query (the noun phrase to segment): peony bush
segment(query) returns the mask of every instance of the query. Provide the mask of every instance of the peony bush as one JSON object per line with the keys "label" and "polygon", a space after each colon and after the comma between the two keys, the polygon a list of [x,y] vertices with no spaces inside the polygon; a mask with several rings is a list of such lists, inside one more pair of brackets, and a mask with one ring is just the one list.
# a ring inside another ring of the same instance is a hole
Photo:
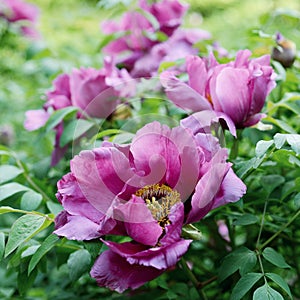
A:
{"label": "peony bush", "polygon": [[[189,5],[178,0],[145,1],[140,0],[125,6],[118,2],[124,12],[108,19],[107,1],[87,5],[105,13],[105,21],[100,20],[99,47],[90,53],[78,54],[78,64],[74,58],[65,63],[59,58],[48,57],[50,50],[39,41],[29,40],[28,48],[23,56],[24,65],[18,63],[18,71],[2,65],[5,87],[0,95],[8,98],[6,106],[23,104],[22,117],[14,136],[9,126],[0,131],[0,215],[0,294],[3,299],[128,299],[272,299],[296,299],[300,298],[299,273],[299,189],[300,143],[298,115],[300,111],[299,76],[299,62],[294,41],[283,39],[288,35],[269,25],[282,16],[291,33],[297,36],[299,29],[290,25],[300,20],[298,14],[270,13],[261,20],[261,29],[251,32],[247,47],[225,49],[206,29],[186,25],[186,20],[196,21],[196,4]],[[4,24],[1,39],[4,51],[12,51],[19,38],[11,28],[17,23],[24,35],[35,32],[37,13],[44,10],[24,1],[14,0],[1,2],[0,15]],[[36,97],[36,101],[26,103],[13,80],[20,78],[32,89],[27,96]],[[287,64],[281,59],[286,53],[294,55]],[[4,113],[3,120],[11,120]]]}

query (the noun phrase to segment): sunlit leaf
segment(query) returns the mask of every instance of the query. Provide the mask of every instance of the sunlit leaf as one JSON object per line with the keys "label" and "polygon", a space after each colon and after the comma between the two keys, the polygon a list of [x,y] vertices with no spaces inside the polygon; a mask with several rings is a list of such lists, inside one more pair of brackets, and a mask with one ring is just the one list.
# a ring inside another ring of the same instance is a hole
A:
{"label": "sunlit leaf", "polygon": [[11,253],[21,244],[25,241],[29,239],[36,234],[43,225],[46,219],[44,216],[35,215],[31,214],[33,215],[28,214],[23,216],[16,220],[12,226],[7,243],[5,251],[5,257],[6,257]]}
{"label": "sunlit leaf", "polygon": [[0,168],[0,184],[6,182],[15,178],[19,175],[23,173],[23,170],[20,169],[12,165],[1,165]]}
{"label": "sunlit leaf", "polygon": [[266,283],[261,287],[256,290],[253,295],[253,300],[284,300],[284,299],[280,293],[273,289]]}

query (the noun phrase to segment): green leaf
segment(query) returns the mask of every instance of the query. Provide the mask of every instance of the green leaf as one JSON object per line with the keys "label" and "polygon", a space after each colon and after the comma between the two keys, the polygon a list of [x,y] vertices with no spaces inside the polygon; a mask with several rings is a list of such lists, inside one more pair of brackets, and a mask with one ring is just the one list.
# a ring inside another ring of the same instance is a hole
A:
{"label": "green leaf", "polygon": [[51,114],[51,115],[45,125],[46,131],[47,132],[48,132],[55,127],[67,116],[79,110],[78,109],[77,107],[67,107],[59,110],[58,110]]}
{"label": "green leaf", "polygon": [[186,224],[182,229],[182,236],[187,239],[197,240],[201,240],[203,237],[201,231],[191,224]]}
{"label": "green leaf", "polygon": [[275,190],[278,186],[282,185],[285,181],[285,178],[279,175],[265,175],[267,176],[263,176],[260,181],[263,188],[264,188],[270,195],[274,189]]}
{"label": "green leaf", "polygon": [[30,275],[31,276],[27,276],[27,272],[25,271],[18,274],[17,282],[19,293],[22,295],[26,294],[27,290],[32,286],[37,275],[37,271],[36,269],[34,273],[33,271]]}
{"label": "green leaf", "polygon": [[284,258],[280,253],[276,252],[273,248],[269,247],[266,247],[262,253],[263,257],[268,261],[274,265],[281,268],[291,268],[291,266],[286,263]]}
{"label": "green leaf", "polygon": [[250,160],[236,163],[237,169],[236,173],[240,178],[244,178],[247,173],[253,169],[254,169],[258,168],[263,161],[265,157],[266,156],[259,157],[261,158],[254,157],[251,159]]}
{"label": "green leaf", "polygon": [[10,165],[1,165],[0,168],[0,184],[1,184],[15,178],[19,175],[23,173],[23,170],[20,169],[14,166]]}
{"label": "green leaf", "polygon": [[290,145],[293,151],[298,155],[300,154],[300,135],[298,134],[282,134],[278,133],[274,136],[274,140],[276,148],[281,148],[284,144],[286,142]]}
{"label": "green leaf", "polygon": [[293,298],[289,287],[282,277],[277,274],[273,273],[265,273],[265,275],[269,278],[285,291],[289,296],[292,300]]}
{"label": "green leaf", "polygon": [[254,286],[254,284],[262,278],[263,274],[259,273],[248,273],[243,276],[240,279],[234,287],[232,291],[231,297],[230,300],[238,300],[242,299],[245,294]]}
{"label": "green leaf", "polygon": [[241,226],[253,224],[257,223],[259,221],[258,217],[252,214],[245,214],[243,215],[238,217],[233,223],[233,225],[241,225]]}
{"label": "green leaf", "polygon": [[73,120],[65,126],[64,130],[60,138],[60,147],[63,147],[69,143],[77,139],[85,133],[95,125],[95,124],[89,121],[82,119],[75,119],[77,120]]}
{"label": "green leaf", "polygon": [[12,182],[13,183],[8,183],[4,185],[0,186],[0,201],[1,201],[15,194],[20,192],[24,192],[30,190],[29,188],[25,186],[18,183]]}
{"label": "green leaf", "polygon": [[243,275],[251,271],[256,264],[257,261],[257,257],[254,251],[252,251],[245,247],[242,247],[232,252],[224,258],[219,271],[219,281],[221,282],[229,276],[231,275],[238,270],[239,270],[241,275]]}
{"label": "green leaf", "polygon": [[30,274],[42,258],[43,256],[53,248],[59,239],[58,235],[52,234],[45,239],[39,248],[34,254],[31,259],[28,268],[28,275]]}
{"label": "green leaf", "polygon": [[62,205],[58,203],[50,202],[48,202],[46,203],[47,207],[52,214],[56,215],[62,211],[63,209]]}
{"label": "green leaf", "polygon": [[80,278],[83,274],[89,270],[91,261],[91,257],[90,253],[86,250],[85,249],[81,249],[72,253],[69,258],[67,262],[67,263],[69,270],[70,278],[73,282]]}
{"label": "green leaf", "polygon": [[98,139],[108,136],[117,134],[124,133],[125,131],[118,129],[106,129],[108,130],[104,130],[98,133],[95,138]]}
{"label": "green leaf", "polygon": [[0,262],[2,259],[4,254],[5,246],[5,234],[2,232],[0,232]]}
{"label": "green leaf", "polygon": [[280,293],[273,289],[266,283],[261,287],[256,290],[253,295],[253,300],[284,300],[284,299]]}
{"label": "green leaf", "polygon": [[294,203],[296,207],[296,209],[299,209],[300,207],[300,192],[296,194],[294,198]]}
{"label": "green leaf", "polygon": [[[283,121],[278,119],[273,118],[269,116],[267,116],[268,117],[264,118],[264,121],[272,122],[271,123],[277,126],[286,132],[291,134],[295,134],[297,133],[293,128]],[[274,141],[275,143],[275,138]]]}
{"label": "green leaf", "polygon": [[29,211],[35,210],[38,208],[42,201],[42,195],[32,190],[25,192],[22,196],[20,205],[21,209]]}
{"label": "green leaf", "polygon": [[258,141],[258,144],[257,142],[255,152],[257,157],[262,157],[267,151],[274,143],[274,141],[272,140],[268,141],[260,140],[262,141]]}
{"label": "green leaf", "polygon": [[21,217],[14,222],[11,229],[7,243],[7,245],[5,251],[5,257],[6,257],[16,249],[20,244],[29,239],[36,234],[43,225],[46,219],[44,216],[29,214]]}

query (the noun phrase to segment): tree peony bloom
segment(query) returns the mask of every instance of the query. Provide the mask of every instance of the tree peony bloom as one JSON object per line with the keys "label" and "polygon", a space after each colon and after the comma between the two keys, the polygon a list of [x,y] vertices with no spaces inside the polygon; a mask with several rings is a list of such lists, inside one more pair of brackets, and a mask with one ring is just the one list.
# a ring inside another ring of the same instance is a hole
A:
{"label": "tree peony bloom", "polygon": [[240,50],[235,60],[225,64],[219,64],[211,53],[209,58],[205,59],[195,56],[188,56],[186,59],[187,72],[189,79],[187,84],[181,81],[172,73],[167,71],[161,74],[161,82],[169,99],[182,108],[190,110],[194,112],[206,110],[212,110],[223,113],[230,117],[237,128],[243,128],[256,124],[264,115],[260,113],[264,105],[267,96],[275,86],[275,74],[270,64],[270,56],[266,55],[255,59],[249,60],[251,53],[249,50]]}
{"label": "tree peony bloom", "polygon": [[[125,69],[120,70],[115,67],[112,58],[106,57],[104,63],[104,67],[99,70],[90,67],[86,68],[75,69],[69,74],[64,73],[58,76],[53,83],[53,90],[46,92],[47,101],[42,110],[30,110],[26,112],[26,118],[24,126],[27,130],[35,130],[45,125],[52,112],[64,108],[72,106],[79,108],[78,119],[86,115],[97,118],[107,118],[116,108],[120,102],[120,98],[134,95],[135,89],[135,84],[131,77]],[[57,132],[56,137],[55,150],[53,156],[52,164],[56,164],[61,157],[59,153],[64,152],[59,145],[60,137],[63,130],[63,124],[59,124],[56,130]]]}
{"label": "tree peony bloom", "polygon": [[[119,24],[113,21],[106,21],[102,23],[102,29],[105,34],[115,34],[117,37],[102,49],[104,53],[115,56],[117,63],[129,70],[131,75],[135,77],[149,77],[156,73],[160,63],[165,60],[183,58],[189,54],[197,54],[198,51],[192,47],[194,43],[204,39],[210,38],[210,34],[203,30],[193,30],[185,31],[176,29],[181,25],[183,16],[189,6],[181,4],[178,0],[165,0],[149,4],[147,0],[139,0],[139,6],[144,12],[143,14],[138,10],[125,13]],[[168,36],[168,40],[164,41]]]}
{"label": "tree peony bloom", "polygon": [[[23,34],[30,37],[35,38],[39,37],[39,33],[35,30],[34,26],[37,20],[39,13],[39,9],[35,5],[27,3],[21,0],[3,0],[3,3],[0,4],[0,17],[5,18],[8,22],[13,23],[21,21],[24,22],[24,25],[21,25],[21,30]],[[25,23],[27,21],[28,25]]]}
{"label": "tree peony bloom", "polygon": [[182,225],[199,221],[211,210],[227,203],[237,201],[246,191],[245,185],[234,173],[227,161],[227,150],[220,147],[217,140],[211,135],[202,133],[194,135],[190,130],[179,126],[172,129],[157,122],[148,124],[138,131],[130,144],[122,145],[104,142],[101,147],[93,150],[83,151],[71,160],[71,172],[63,177],[58,183],[57,197],[64,209],[56,218],[56,234],[70,239],[87,240],[98,238],[104,235],[124,235],[130,237],[132,241],[121,243],[102,239],[109,249],[100,254],[91,271],[91,276],[95,278],[98,284],[120,292],[130,288],[135,289],[174,266],[188,249],[191,241],[181,238]]}

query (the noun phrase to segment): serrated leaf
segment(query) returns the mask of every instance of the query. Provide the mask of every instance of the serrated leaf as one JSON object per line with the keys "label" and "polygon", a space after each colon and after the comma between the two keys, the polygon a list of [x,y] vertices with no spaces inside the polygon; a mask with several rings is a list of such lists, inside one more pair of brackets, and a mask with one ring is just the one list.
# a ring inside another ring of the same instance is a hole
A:
{"label": "serrated leaf", "polygon": [[273,248],[269,247],[266,247],[262,253],[263,257],[268,261],[274,265],[281,268],[291,268],[291,266],[286,263],[284,258],[280,253],[276,252]]}
{"label": "serrated leaf", "polygon": [[256,290],[253,295],[253,300],[284,300],[284,299],[280,293],[273,289],[266,283],[261,287]]}
{"label": "serrated leaf", "polygon": [[42,195],[32,190],[25,192],[22,196],[20,204],[21,209],[29,211],[36,210],[39,206],[41,203],[43,198]]}
{"label": "serrated leaf", "polygon": [[20,169],[14,166],[10,165],[1,165],[0,168],[0,184],[4,184],[3,183],[11,180],[15,178],[19,175],[23,173],[23,170]]}
{"label": "serrated leaf", "polygon": [[265,275],[269,278],[285,291],[289,296],[292,300],[293,298],[289,287],[283,278],[277,274],[273,273],[265,273]]}
{"label": "serrated leaf", "polygon": [[254,224],[258,222],[259,221],[258,217],[252,214],[245,214],[243,215],[238,217],[233,223],[233,225],[243,225],[241,226],[247,225]]}
{"label": "serrated leaf", "polygon": [[4,254],[5,246],[5,234],[2,232],[0,232],[0,262],[2,259]]}
{"label": "serrated leaf", "polygon": [[59,237],[54,234],[51,234],[46,238],[40,246],[38,250],[35,252],[30,261],[28,268],[28,273],[29,275],[42,258],[48,252],[53,248],[59,239]]}
{"label": "serrated leaf", "polygon": [[252,270],[254,266],[255,266],[257,261],[257,257],[254,251],[252,251],[245,247],[242,247],[232,252],[224,258],[219,271],[219,281],[221,282],[228,277],[238,270],[239,270],[241,275],[243,275]]}
{"label": "serrated leaf", "polygon": [[283,176],[277,175],[268,175],[261,177],[260,181],[263,188],[270,194],[273,193],[271,192],[277,188],[277,187],[281,185],[285,182],[285,178]]}
{"label": "serrated leaf", "polygon": [[255,152],[257,157],[262,157],[267,151],[274,143],[274,141],[273,140],[267,141],[262,140],[258,142],[257,141]]}
{"label": "serrated leaf", "polygon": [[68,260],[67,263],[69,270],[70,278],[73,282],[80,278],[83,274],[89,270],[91,261],[91,257],[90,253],[86,250],[85,249],[81,249],[74,252],[70,255]]}
{"label": "serrated leaf", "polygon": [[60,137],[60,147],[63,147],[69,143],[77,139],[93,127],[95,124],[89,121],[82,119],[77,119],[72,121],[66,125],[61,136]]}
{"label": "serrated leaf", "polygon": [[201,231],[196,228],[196,227],[191,224],[186,224],[182,229],[182,236],[187,239],[197,240],[201,240],[202,239],[202,235]]}
{"label": "serrated leaf", "polygon": [[257,282],[262,278],[263,274],[259,273],[248,273],[243,276],[240,279],[234,287],[232,291],[231,297],[230,300],[238,300],[242,299],[244,295],[246,295],[249,290],[253,287],[256,282]]}
{"label": "serrated leaf", "polygon": [[11,253],[21,244],[25,241],[29,239],[36,234],[43,225],[46,219],[44,216],[34,215],[32,215],[28,214],[21,217],[14,222],[11,229],[7,243],[5,251],[5,257],[6,257]]}
{"label": "serrated leaf", "polygon": [[51,115],[45,125],[46,131],[47,132],[48,132],[59,124],[66,116],[75,112],[79,110],[78,109],[77,107],[68,107],[58,110],[51,114]]}
{"label": "serrated leaf", "polygon": [[0,186],[0,201],[1,201],[15,194],[20,192],[24,192],[30,190],[29,188],[25,186],[18,183],[12,182],[13,183],[8,183],[4,185]]}

